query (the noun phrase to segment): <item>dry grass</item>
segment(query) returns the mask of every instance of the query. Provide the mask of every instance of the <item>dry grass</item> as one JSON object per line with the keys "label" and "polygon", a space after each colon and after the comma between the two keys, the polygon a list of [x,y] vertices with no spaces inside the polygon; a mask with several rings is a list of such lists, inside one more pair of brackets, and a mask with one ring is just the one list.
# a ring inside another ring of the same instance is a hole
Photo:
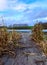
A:
{"label": "dry grass", "polygon": [[42,51],[42,53],[44,53],[47,57],[47,41],[43,41],[39,43],[41,44],[39,45]]}
{"label": "dry grass", "polygon": [[43,29],[41,24],[35,24],[32,30],[32,38],[35,42],[40,43],[43,39],[43,34],[42,29]]}
{"label": "dry grass", "polygon": [[13,31],[12,30],[11,37],[10,36],[11,40],[15,43],[13,44],[17,44],[21,38],[22,36],[21,37],[20,33]]}
{"label": "dry grass", "polygon": [[0,56],[5,55],[3,54],[7,54],[11,56],[13,55],[14,57],[16,54],[14,50],[16,47],[16,45],[21,38],[20,34],[13,31],[10,36],[10,33],[7,32],[7,28],[1,28],[0,31]]}
{"label": "dry grass", "polygon": [[42,52],[43,53],[47,56],[47,36],[43,34],[42,29],[43,29],[41,24],[37,24],[33,26],[35,27],[33,28],[31,37],[36,43],[36,44],[38,47]]}

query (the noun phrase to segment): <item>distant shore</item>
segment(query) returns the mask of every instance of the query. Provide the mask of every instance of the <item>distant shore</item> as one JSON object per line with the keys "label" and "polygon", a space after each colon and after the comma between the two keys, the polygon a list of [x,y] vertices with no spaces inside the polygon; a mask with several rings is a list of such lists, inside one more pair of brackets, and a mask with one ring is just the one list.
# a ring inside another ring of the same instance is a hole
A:
{"label": "distant shore", "polygon": [[7,26],[9,27],[5,26],[0,26],[0,28],[7,27],[5,28],[12,29],[32,29],[34,27],[32,26],[23,26],[15,27],[11,27]]}

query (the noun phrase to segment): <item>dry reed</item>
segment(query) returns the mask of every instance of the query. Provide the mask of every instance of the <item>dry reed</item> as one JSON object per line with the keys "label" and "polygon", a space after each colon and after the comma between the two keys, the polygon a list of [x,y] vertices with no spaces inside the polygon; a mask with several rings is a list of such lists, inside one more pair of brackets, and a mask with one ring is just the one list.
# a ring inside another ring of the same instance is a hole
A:
{"label": "dry reed", "polygon": [[3,54],[7,54],[11,56],[13,55],[14,57],[16,54],[14,50],[16,47],[16,45],[21,37],[20,34],[17,33],[13,31],[11,35],[10,34],[7,30],[7,28],[0,28],[0,56],[5,55]]}

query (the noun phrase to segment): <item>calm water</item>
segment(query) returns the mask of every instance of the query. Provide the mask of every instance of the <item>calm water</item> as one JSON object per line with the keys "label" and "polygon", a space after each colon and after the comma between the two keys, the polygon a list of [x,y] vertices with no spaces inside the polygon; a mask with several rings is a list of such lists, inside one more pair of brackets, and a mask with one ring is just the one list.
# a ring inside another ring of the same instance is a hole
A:
{"label": "calm water", "polygon": [[[20,30],[16,30],[14,31],[21,32],[32,32],[32,31],[28,29],[23,29],[25,30],[21,29]],[[13,30],[8,29],[10,30],[7,31],[12,32]],[[42,30],[45,32],[47,32],[47,28],[46,30]]]}
{"label": "calm water", "polygon": [[47,32],[47,28],[46,30],[43,30],[43,32]]}
{"label": "calm water", "polygon": [[[22,30],[23,29],[19,30],[15,30],[17,32],[33,32],[30,30],[26,30],[28,29]],[[13,30],[9,30],[7,31],[12,32]]]}
{"label": "calm water", "polygon": [[[32,31],[28,29],[29,30],[25,29],[26,30],[21,29],[19,30],[15,30],[17,32],[26,32],[24,33],[28,32],[29,33],[30,32],[31,34]],[[47,32],[47,28],[46,30],[43,30],[43,32]],[[7,31],[12,32],[13,30],[9,30]]]}

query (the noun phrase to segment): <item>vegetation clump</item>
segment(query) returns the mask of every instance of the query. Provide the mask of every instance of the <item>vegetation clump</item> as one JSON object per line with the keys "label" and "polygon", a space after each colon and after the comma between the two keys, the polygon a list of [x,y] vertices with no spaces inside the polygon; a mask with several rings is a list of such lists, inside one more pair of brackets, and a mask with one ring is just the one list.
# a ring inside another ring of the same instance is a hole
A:
{"label": "vegetation clump", "polygon": [[43,39],[43,34],[42,29],[43,29],[41,24],[35,24],[32,30],[32,38],[35,42],[40,43]]}
{"label": "vegetation clump", "polygon": [[12,40],[14,44],[18,44],[18,43],[22,36],[17,32],[16,32],[13,30],[11,34],[11,40]]}
{"label": "vegetation clump", "polygon": [[40,50],[41,50],[43,54],[47,56],[47,41],[41,41],[39,47],[40,45]]}
{"label": "vegetation clump", "polygon": [[36,43],[37,47],[40,49],[43,54],[47,56],[47,40],[43,38],[45,37],[44,36],[47,36],[45,35],[44,35],[42,29],[43,31],[43,28],[41,24],[35,24],[32,31],[32,38]]}
{"label": "vegetation clump", "polygon": [[15,52],[16,45],[21,37],[19,36],[21,35],[15,32],[12,32],[11,36],[10,34],[7,30],[7,28],[1,28],[0,31],[0,56],[6,54],[10,55],[11,57],[13,55],[14,57],[16,53]]}

